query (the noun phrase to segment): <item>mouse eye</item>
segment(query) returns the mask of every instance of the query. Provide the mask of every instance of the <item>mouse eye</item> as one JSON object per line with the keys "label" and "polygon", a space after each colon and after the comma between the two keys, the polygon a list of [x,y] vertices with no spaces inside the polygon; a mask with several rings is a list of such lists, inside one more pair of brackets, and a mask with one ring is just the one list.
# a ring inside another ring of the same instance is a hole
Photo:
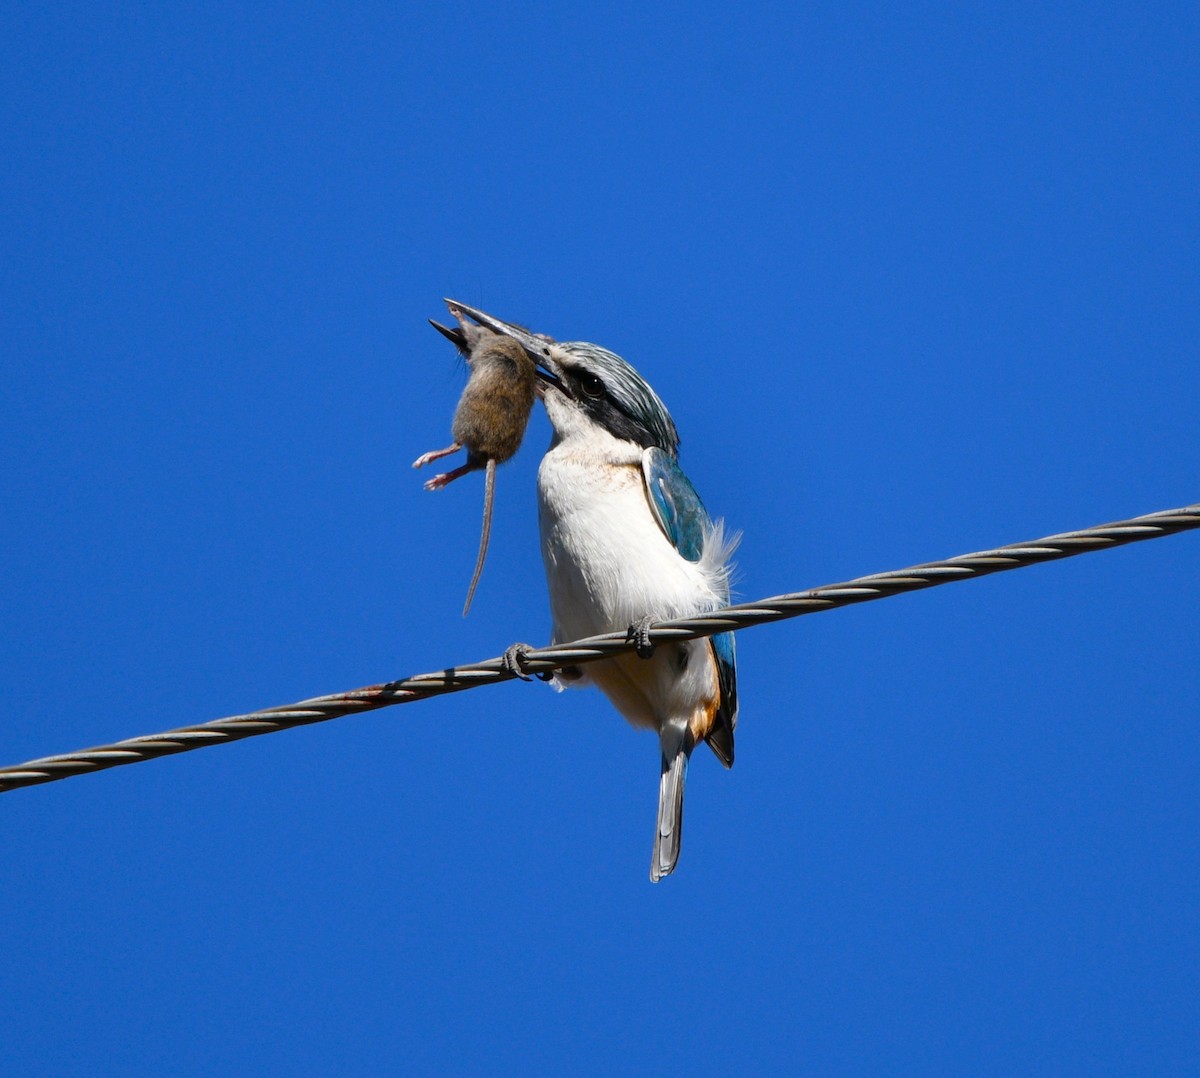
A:
{"label": "mouse eye", "polygon": [[585,373],[580,376],[579,381],[581,387],[586,395],[594,399],[598,399],[604,395],[604,385],[600,378],[594,374],[589,373]]}

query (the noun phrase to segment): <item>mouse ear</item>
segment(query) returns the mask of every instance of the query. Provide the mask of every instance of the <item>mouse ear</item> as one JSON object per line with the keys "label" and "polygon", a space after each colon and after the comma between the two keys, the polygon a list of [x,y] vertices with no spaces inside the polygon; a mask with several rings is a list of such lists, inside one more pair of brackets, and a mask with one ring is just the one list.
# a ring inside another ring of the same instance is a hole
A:
{"label": "mouse ear", "polygon": [[438,323],[432,319],[429,319],[429,324],[455,345],[460,351],[465,352],[470,351],[465,336],[460,329],[456,328],[452,329]]}

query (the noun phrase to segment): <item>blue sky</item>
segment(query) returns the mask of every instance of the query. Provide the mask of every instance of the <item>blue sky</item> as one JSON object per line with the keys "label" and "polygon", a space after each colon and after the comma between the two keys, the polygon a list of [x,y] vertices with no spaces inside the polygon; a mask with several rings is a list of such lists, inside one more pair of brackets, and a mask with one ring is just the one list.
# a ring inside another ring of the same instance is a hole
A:
{"label": "blue sky", "polygon": [[[469,620],[458,616],[479,538],[480,484],[426,495],[409,462],[445,441],[463,369],[426,324],[447,294],[558,337],[597,341],[633,361],[669,405],[683,435],[682,461],[711,509],[742,530],[738,594],[758,597],[1197,501],[1200,23],[1193,5],[907,5],[594,6],[208,5],[170,8],[11,5],[0,18],[3,418],[0,422],[0,668],[6,695],[0,762],[10,763],[490,656],[549,634],[533,484],[549,428],[539,411],[520,455],[499,472],[493,548]],[[647,879],[658,762],[654,739],[626,726],[599,695],[510,684],[9,794],[0,799],[4,1064],[13,1074],[638,1073],[1178,1074],[1195,1064],[1200,940],[1198,537],[1187,535],[742,633],[739,639],[741,718],[734,771],[695,758],[680,871],[656,888]]]}

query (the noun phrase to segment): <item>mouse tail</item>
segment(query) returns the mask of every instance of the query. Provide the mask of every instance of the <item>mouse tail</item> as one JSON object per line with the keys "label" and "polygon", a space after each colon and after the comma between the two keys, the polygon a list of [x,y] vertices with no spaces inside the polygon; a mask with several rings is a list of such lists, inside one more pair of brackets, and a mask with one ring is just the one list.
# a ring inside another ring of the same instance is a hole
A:
{"label": "mouse tail", "polygon": [[481,537],[477,560],[463,610],[463,618],[467,617],[475,591],[481,576],[489,544],[493,509],[496,462],[495,458],[489,458],[486,463],[485,478],[485,494]]}

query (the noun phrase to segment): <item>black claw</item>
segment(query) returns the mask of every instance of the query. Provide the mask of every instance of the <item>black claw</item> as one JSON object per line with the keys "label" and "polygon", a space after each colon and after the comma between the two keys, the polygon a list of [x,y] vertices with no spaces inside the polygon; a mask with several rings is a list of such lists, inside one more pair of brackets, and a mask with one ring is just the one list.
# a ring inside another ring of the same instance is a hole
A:
{"label": "black claw", "polygon": [[[515,677],[525,681],[531,681],[533,677],[526,671],[526,664],[528,655],[533,649],[530,645],[522,643],[513,643],[504,653],[501,660],[503,669],[508,673]],[[544,679],[542,673],[536,676]]]}
{"label": "black claw", "polygon": [[628,628],[627,638],[635,644],[636,654],[643,659],[648,659],[652,657],[655,651],[655,645],[651,639],[650,628],[655,619],[647,614]]}

